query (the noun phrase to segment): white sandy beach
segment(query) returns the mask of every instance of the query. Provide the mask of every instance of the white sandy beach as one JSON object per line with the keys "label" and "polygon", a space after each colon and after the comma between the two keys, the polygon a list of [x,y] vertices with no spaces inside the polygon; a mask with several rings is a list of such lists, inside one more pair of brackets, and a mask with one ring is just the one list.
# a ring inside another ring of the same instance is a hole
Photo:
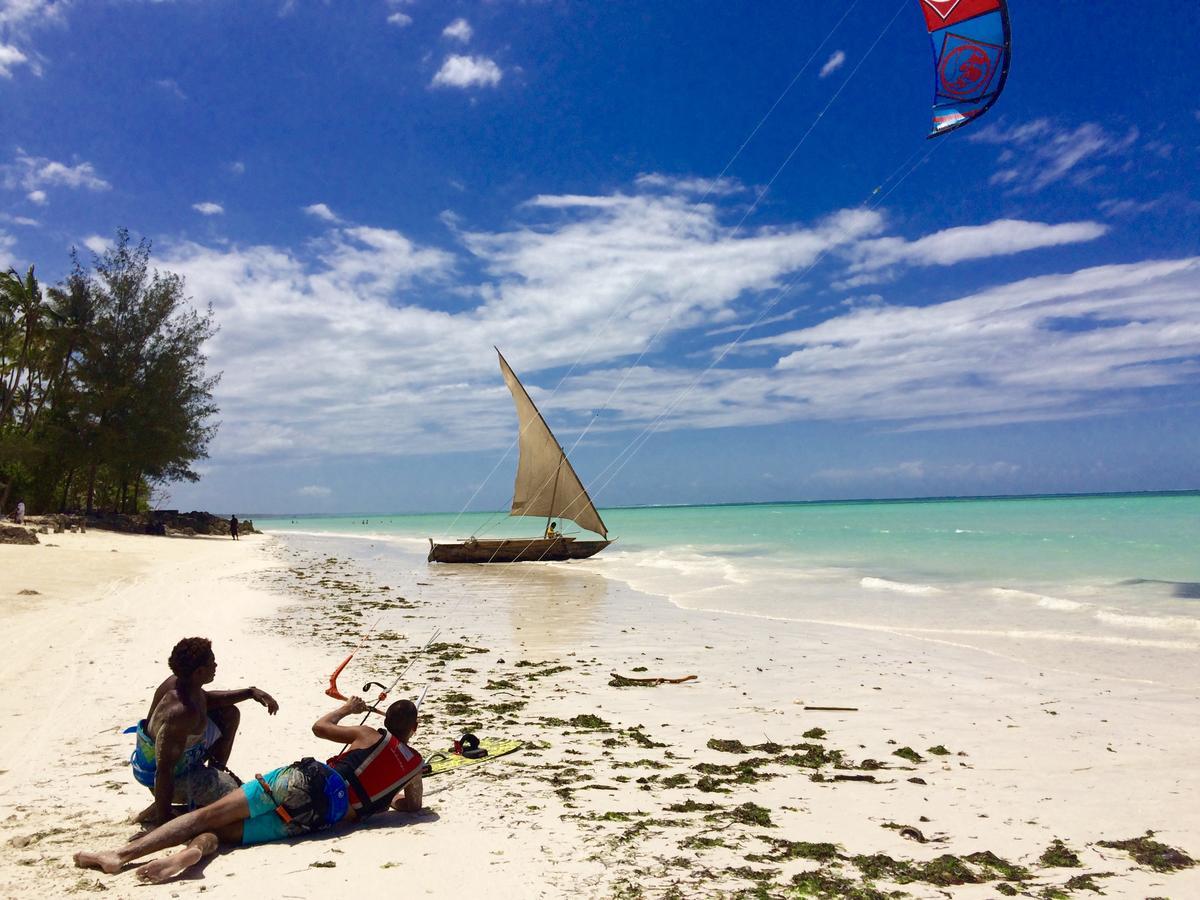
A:
{"label": "white sandy beach", "polygon": [[[314,897],[391,890],[426,896],[551,897],[720,896],[760,887],[758,896],[783,896],[794,875],[819,868],[799,841],[839,845],[824,871],[858,884],[870,853],[913,862],[988,852],[1030,870],[1019,890],[1033,896],[1085,873],[1113,873],[1095,881],[1108,897],[1200,897],[1200,868],[1164,874],[1136,864],[1124,850],[1095,846],[1145,835],[1195,856],[1200,853],[1200,813],[1192,758],[1200,723],[1196,682],[1175,685],[1033,668],[1006,657],[906,636],[684,610],[572,567],[427,568],[423,561],[370,576],[343,554],[296,550],[274,537],[229,540],[137,537],[93,532],[43,536],[40,547],[0,546],[3,700],[0,897],[57,896],[105,888],[108,896]],[[212,638],[220,667],[214,688],[263,687],[281,702],[278,717],[246,703],[231,765],[243,778],[306,755],[331,755],[308,727],[331,704],[322,693],[332,669],[377,617],[379,627],[343,676],[342,688],[392,676],[398,659],[440,627],[443,649],[417,660],[407,694],[432,684],[415,745],[443,750],[467,723],[482,736],[516,737],[530,743],[514,755],[427,780],[425,814],[381,816],[362,829],[222,853],[174,885],[139,887],[131,870],[113,877],[74,868],[71,853],[122,842],[136,830],[123,820],[150,800],[126,769],[132,739],[120,732],[142,716],[174,641],[194,633]],[[993,897],[1003,879],[979,857],[966,869],[988,882],[952,886],[874,878],[874,887],[924,896]],[[1056,838],[1079,854],[1081,869],[1042,868],[1038,858]],[[610,674],[699,678],[688,684],[627,688],[608,686]],[[843,768],[786,763],[807,746],[841,751]],[[712,739],[759,746],[744,754],[708,747]],[[913,764],[892,754],[911,747],[923,760]],[[903,837],[897,825],[918,829],[926,843]],[[805,711],[804,706],[854,707],[854,712]],[[706,763],[743,769],[694,769]]]}

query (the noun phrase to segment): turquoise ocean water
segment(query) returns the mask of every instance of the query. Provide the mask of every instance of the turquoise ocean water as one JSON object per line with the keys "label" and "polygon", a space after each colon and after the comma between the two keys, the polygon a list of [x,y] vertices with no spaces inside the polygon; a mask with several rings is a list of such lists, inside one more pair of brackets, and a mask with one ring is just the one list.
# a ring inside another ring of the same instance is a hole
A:
{"label": "turquoise ocean water", "polygon": [[[593,560],[554,565],[594,572],[687,607],[788,620],[887,630],[1003,653],[1069,663],[1089,654],[1153,651],[1194,669],[1200,656],[1200,492],[1177,494],[661,507],[601,510],[616,543]],[[544,522],[473,513],[459,515],[340,516],[255,520],[267,532],[363,539],[375,547],[385,543],[418,565],[430,536],[438,539],[539,533]],[[1141,665],[1132,658],[1123,664],[1132,672]]]}

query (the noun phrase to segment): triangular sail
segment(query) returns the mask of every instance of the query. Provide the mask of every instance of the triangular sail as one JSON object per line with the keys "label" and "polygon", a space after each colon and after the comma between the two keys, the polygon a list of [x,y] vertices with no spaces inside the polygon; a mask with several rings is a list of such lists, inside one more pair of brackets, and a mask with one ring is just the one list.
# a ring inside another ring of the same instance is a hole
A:
{"label": "triangular sail", "polygon": [[585,529],[607,537],[607,530],[590,498],[562,449],[523,386],[502,355],[497,350],[502,373],[513,397],[519,421],[519,459],[511,510],[513,516],[539,516],[570,519]]}

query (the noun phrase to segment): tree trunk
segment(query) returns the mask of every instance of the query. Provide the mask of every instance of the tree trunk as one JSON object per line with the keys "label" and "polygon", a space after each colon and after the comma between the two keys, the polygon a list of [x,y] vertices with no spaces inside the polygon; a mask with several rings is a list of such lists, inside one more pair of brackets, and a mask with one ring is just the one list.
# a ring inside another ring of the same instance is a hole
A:
{"label": "tree trunk", "polygon": [[139,474],[134,482],[133,505],[132,513],[137,514],[138,512],[138,505],[141,483],[141,478]]}
{"label": "tree trunk", "polygon": [[94,513],[95,487],[98,464],[93,462],[90,468],[87,492],[86,510],[86,514],[90,516]]}
{"label": "tree trunk", "polygon": [[61,513],[65,513],[67,509],[67,505],[76,469],[72,467],[68,472],[63,491],[59,511]]}

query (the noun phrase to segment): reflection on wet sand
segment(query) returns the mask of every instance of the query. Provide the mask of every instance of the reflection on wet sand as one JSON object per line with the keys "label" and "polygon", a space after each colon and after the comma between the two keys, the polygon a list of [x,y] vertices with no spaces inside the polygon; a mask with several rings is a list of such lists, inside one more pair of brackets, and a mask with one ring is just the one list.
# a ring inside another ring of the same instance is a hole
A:
{"label": "reflection on wet sand", "polygon": [[511,626],[516,640],[530,646],[571,646],[591,639],[612,625],[605,620],[605,602],[610,583],[601,576],[563,564],[540,564],[520,563],[508,565],[464,565],[439,567],[433,575],[456,581],[455,592],[461,591],[467,604],[505,597],[509,598]]}

